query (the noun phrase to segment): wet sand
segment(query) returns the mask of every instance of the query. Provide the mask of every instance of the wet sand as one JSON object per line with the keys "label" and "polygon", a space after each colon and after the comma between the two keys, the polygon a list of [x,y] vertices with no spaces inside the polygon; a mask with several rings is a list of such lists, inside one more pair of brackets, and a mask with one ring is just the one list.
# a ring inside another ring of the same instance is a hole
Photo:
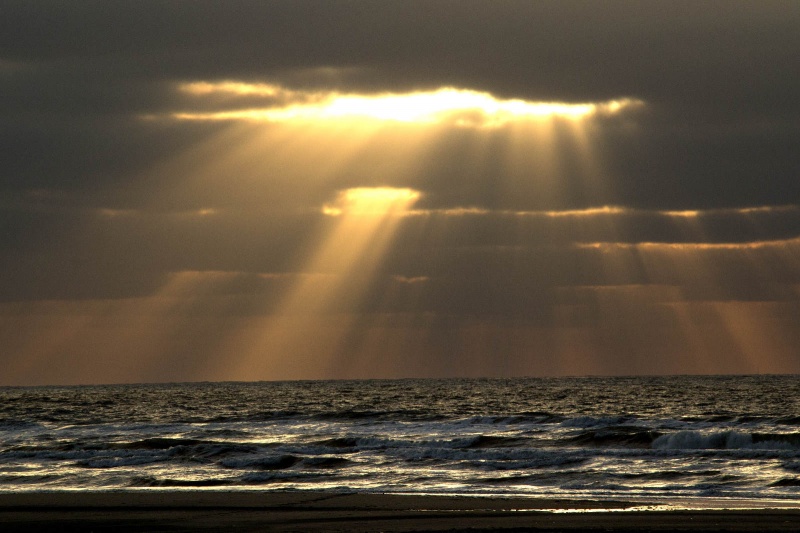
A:
{"label": "wet sand", "polygon": [[250,531],[389,532],[432,531],[740,531],[800,531],[800,509],[666,510],[638,502],[593,501],[401,495],[276,492],[144,492],[125,493],[60,492],[56,493],[0,493],[0,531],[103,531],[126,532]]}

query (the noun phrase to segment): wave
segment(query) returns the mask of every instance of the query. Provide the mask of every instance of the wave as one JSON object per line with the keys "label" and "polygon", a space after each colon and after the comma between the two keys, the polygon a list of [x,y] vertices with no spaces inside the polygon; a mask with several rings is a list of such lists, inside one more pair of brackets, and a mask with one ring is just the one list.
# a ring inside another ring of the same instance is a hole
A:
{"label": "wave", "polygon": [[168,461],[169,457],[165,455],[153,456],[131,455],[127,456],[97,457],[76,461],[74,465],[86,468],[106,469],[123,467],[138,466]]}
{"label": "wave", "polygon": [[470,461],[469,465],[478,469],[494,471],[509,471],[539,469],[551,469],[555,468],[559,469],[567,467],[574,467],[588,463],[591,457],[585,455],[553,452],[554,453],[542,452],[530,454],[525,458],[514,458],[492,459],[482,458]]}
{"label": "wave", "polygon": [[111,468],[167,461],[198,464],[211,463],[221,458],[235,455],[259,453],[272,448],[268,445],[245,444],[207,441],[198,441],[191,439],[177,439],[159,438],[127,442],[111,442],[99,443],[95,441],[63,443],[51,445],[17,446],[2,451],[0,462],[22,460],[74,461],[76,465],[89,468]]}
{"label": "wave", "polygon": [[228,479],[214,478],[184,479],[175,479],[169,478],[161,479],[150,476],[136,476],[131,478],[128,484],[131,487],[215,487],[235,484],[235,480]]}
{"label": "wave", "polygon": [[701,416],[696,415],[684,416],[679,416],[674,420],[686,424],[704,424],[712,426],[731,427],[746,425],[765,425],[769,426],[773,425],[788,426],[800,425],[800,416],[795,415],[772,416],[752,414],[713,414]]}
{"label": "wave", "polygon": [[652,442],[652,447],[656,449],[669,450],[743,449],[762,450],[793,450],[800,449],[800,434],[762,433],[751,433],[732,430],[706,433],[698,431],[687,430],[659,436]]}
{"label": "wave", "polygon": [[164,450],[180,446],[192,446],[211,443],[212,442],[197,439],[166,437],[153,437],[130,442],[116,442],[107,444],[107,448],[128,449]]}
{"label": "wave", "polygon": [[367,382],[329,382],[56,388],[23,390],[0,389],[0,482],[5,490],[118,489],[128,487],[221,487],[225,490],[300,490],[330,487],[358,490],[451,491],[599,496],[653,495],[753,494],[759,497],[792,497],[800,486],[800,420],[795,401],[800,395],[800,379],[761,378],[482,380]]}
{"label": "wave", "polygon": [[275,472],[249,472],[237,478],[234,484],[250,485],[254,485],[275,482],[294,482],[303,481],[312,482],[329,476],[323,472],[291,471],[277,471]]}
{"label": "wave", "polygon": [[764,433],[754,432],[752,434],[753,442],[758,445],[777,443],[782,443],[787,444],[792,448],[796,448],[800,449],[800,433]]}
{"label": "wave", "polygon": [[371,419],[376,421],[393,420],[422,421],[427,421],[442,420],[446,418],[443,414],[424,410],[408,409],[386,410],[359,410],[346,409],[342,410],[318,412],[307,415],[309,419],[318,420],[358,420]]}
{"label": "wave", "polygon": [[521,484],[535,480],[539,477],[533,474],[532,474],[520,474],[516,475],[504,476],[499,477],[483,478],[479,479],[480,484],[491,485],[516,484]]}
{"label": "wave", "polygon": [[349,466],[353,464],[352,460],[340,457],[309,457],[303,459],[302,464],[307,467],[324,469],[329,468],[340,468]]}
{"label": "wave", "polygon": [[294,467],[302,468],[321,469],[332,469],[345,467],[351,465],[353,462],[345,458],[333,456],[303,456],[288,454],[283,455],[261,456],[243,456],[230,458],[219,461],[220,465],[227,468],[263,470],[282,470]]}
{"label": "wave", "polygon": [[770,486],[775,487],[800,487],[800,478],[783,478],[770,484]]}
{"label": "wave", "polygon": [[457,426],[486,425],[494,426],[501,425],[515,426],[524,425],[546,425],[560,423],[565,421],[566,417],[555,413],[540,411],[526,411],[522,412],[504,415],[475,415],[464,418],[447,420],[448,422]]}
{"label": "wave", "polygon": [[652,430],[644,430],[640,427],[622,426],[615,426],[596,430],[585,431],[561,440],[561,444],[587,446],[620,446],[644,448],[648,448],[653,444],[655,440],[662,436],[662,433]]}
{"label": "wave", "polygon": [[[722,479],[729,481],[734,480],[729,477],[723,476],[721,470],[662,470],[664,471],[642,472],[635,472],[613,473],[607,474],[611,477],[641,481],[667,481],[698,477],[705,478],[712,477]],[[740,477],[735,478],[740,480]]]}
{"label": "wave", "polygon": [[300,462],[301,458],[296,455],[288,455],[245,457],[238,457],[220,460],[219,465],[229,468],[236,468],[240,469],[244,468],[264,470],[281,470],[289,468]]}
{"label": "wave", "polygon": [[361,439],[354,437],[336,437],[332,438],[316,441],[312,442],[311,444],[335,448],[355,448],[359,443]]}
{"label": "wave", "polygon": [[529,439],[514,437],[494,435],[478,435],[468,440],[468,443],[463,447],[472,449],[489,448],[516,447],[529,443]]}
{"label": "wave", "polygon": [[458,450],[524,447],[530,444],[530,439],[525,437],[483,434],[447,439],[400,439],[388,437],[372,436],[354,437],[344,436],[312,441],[309,446],[302,446],[298,449],[304,453],[312,454],[317,451],[314,447],[321,447],[324,454],[324,449],[335,449],[337,453],[353,453],[359,451],[366,451],[414,449],[451,449]]}
{"label": "wave", "polygon": [[781,465],[783,469],[790,471],[796,472],[800,472],[800,461],[787,461],[789,462],[785,462]]}
{"label": "wave", "polygon": [[274,446],[269,443],[249,444],[251,443],[238,443],[211,441],[204,441],[195,445],[181,445],[168,448],[167,453],[176,458],[184,458],[193,461],[214,460],[218,458],[236,454],[243,454],[258,453],[265,449],[270,449]]}
{"label": "wave", "polygon": [[608,427],[621,426],[636,419],[635,417],[624,415],[618,416],[602,416],[598,417],[594,416],[582,416],[565,419],[561,424],[563,427],[576,428],[587,428],[599,426]]}
{"label": "wave", "polygon": [[11,418],[0,418],[0,431],[9,430],[15,430],[39,428],[45,428],[41,424],[28,420],[23,419]]}
{"label": "wave", "polygon": [[204,427],[194,431],[193,434],[203,437],[230,438],[239,438],[237,439],[245,438],[251,435],[250,431],[244,429],[224,428],[212,428]]}
{"label": "wave", "polygon": [[390,450],[392,456],[410,464],[421,463],[449,463],[469,465],[475,468],[494,470],[508,470],[526,468],[537,468],[561,466],[583,463],[596,455],[583,450],[539,448],[524,446],[517,447],[473,448],[437,447],[409,447]]}
{"label": "wave", "polygon": [[13,485],[32,485],[34,486],[63,480],[65,476],[58,474],[5,474],[0,476],[0,485],[4,486],[4,488]]}
{"label": "wave", "polygon": [[508,422],[512,424],[517,423],[529,423],[544,424],[559,423],[565,421],[565,416],[555,413],[543,411],[527,411],[508,417]]}
{"label": "wave", "polygon": [[[624,473],[608,472],[595,472],[591,473],[577,470],[565,471],[561,470],[556,472],[548,471],[526,474],[515,474],[503,476],[480,478],[481,484],[508,484],[525,483],[529,484],[546,483],[562,483],[567,482],[593,485],[614,483],[619,487],[621,482],[680,482],[685,485],[691,478],[711,479],[726,483],[736,481],[728,476],[722,476],[720,470],[692,471],[669,470],[646,472],[628,472]],[[681,489],[684,485],[674,485]],[[740,475],[736,480],[741,479]]]}

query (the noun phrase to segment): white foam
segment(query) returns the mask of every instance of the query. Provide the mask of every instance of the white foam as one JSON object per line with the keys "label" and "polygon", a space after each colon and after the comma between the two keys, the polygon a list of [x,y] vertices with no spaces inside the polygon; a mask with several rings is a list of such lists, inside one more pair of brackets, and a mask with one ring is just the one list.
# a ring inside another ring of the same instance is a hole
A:
{"label": "white foam", "polygon": [[786,441],[776,440],[763,440],[755,443],[752,434],[738,431],[704,432],[685,430],[663,435],[656,438],[651,446],[655,449],[672,450],[694,450],[717,449],[735,450],[739,449],[752,450],[794,450],[799,449]]}

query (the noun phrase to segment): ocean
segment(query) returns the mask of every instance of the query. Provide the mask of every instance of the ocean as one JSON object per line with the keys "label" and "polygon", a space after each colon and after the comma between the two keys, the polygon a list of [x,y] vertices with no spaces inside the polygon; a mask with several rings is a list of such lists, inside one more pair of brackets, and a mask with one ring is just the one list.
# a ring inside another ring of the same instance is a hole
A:
{"label": "ocean", "polygon": [[753,501],[800,501],[800,376],[716,376],[712,377],[669,377],[398,380],[155,384],[53,387],[0,387],[0,491],[137,490],[315,491],[442,494],[607,499],[727,498]]}

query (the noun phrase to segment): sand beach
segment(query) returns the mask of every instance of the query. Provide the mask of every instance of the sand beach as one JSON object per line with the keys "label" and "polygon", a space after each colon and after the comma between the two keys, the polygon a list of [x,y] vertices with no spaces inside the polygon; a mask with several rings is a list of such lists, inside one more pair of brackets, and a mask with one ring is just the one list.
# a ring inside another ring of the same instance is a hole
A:
{"label": "sand beach", "polygon": [[800,508],[677,509],[655,503],[611,501],[575,501],[546,499],[448,496],[287,492],[160,492],[96,492],[12,493],[0,494],[0,529],[6,532],[29,531],[170,531],[317,531],[321,532],[500,531],[796,531],[800,525]]}

